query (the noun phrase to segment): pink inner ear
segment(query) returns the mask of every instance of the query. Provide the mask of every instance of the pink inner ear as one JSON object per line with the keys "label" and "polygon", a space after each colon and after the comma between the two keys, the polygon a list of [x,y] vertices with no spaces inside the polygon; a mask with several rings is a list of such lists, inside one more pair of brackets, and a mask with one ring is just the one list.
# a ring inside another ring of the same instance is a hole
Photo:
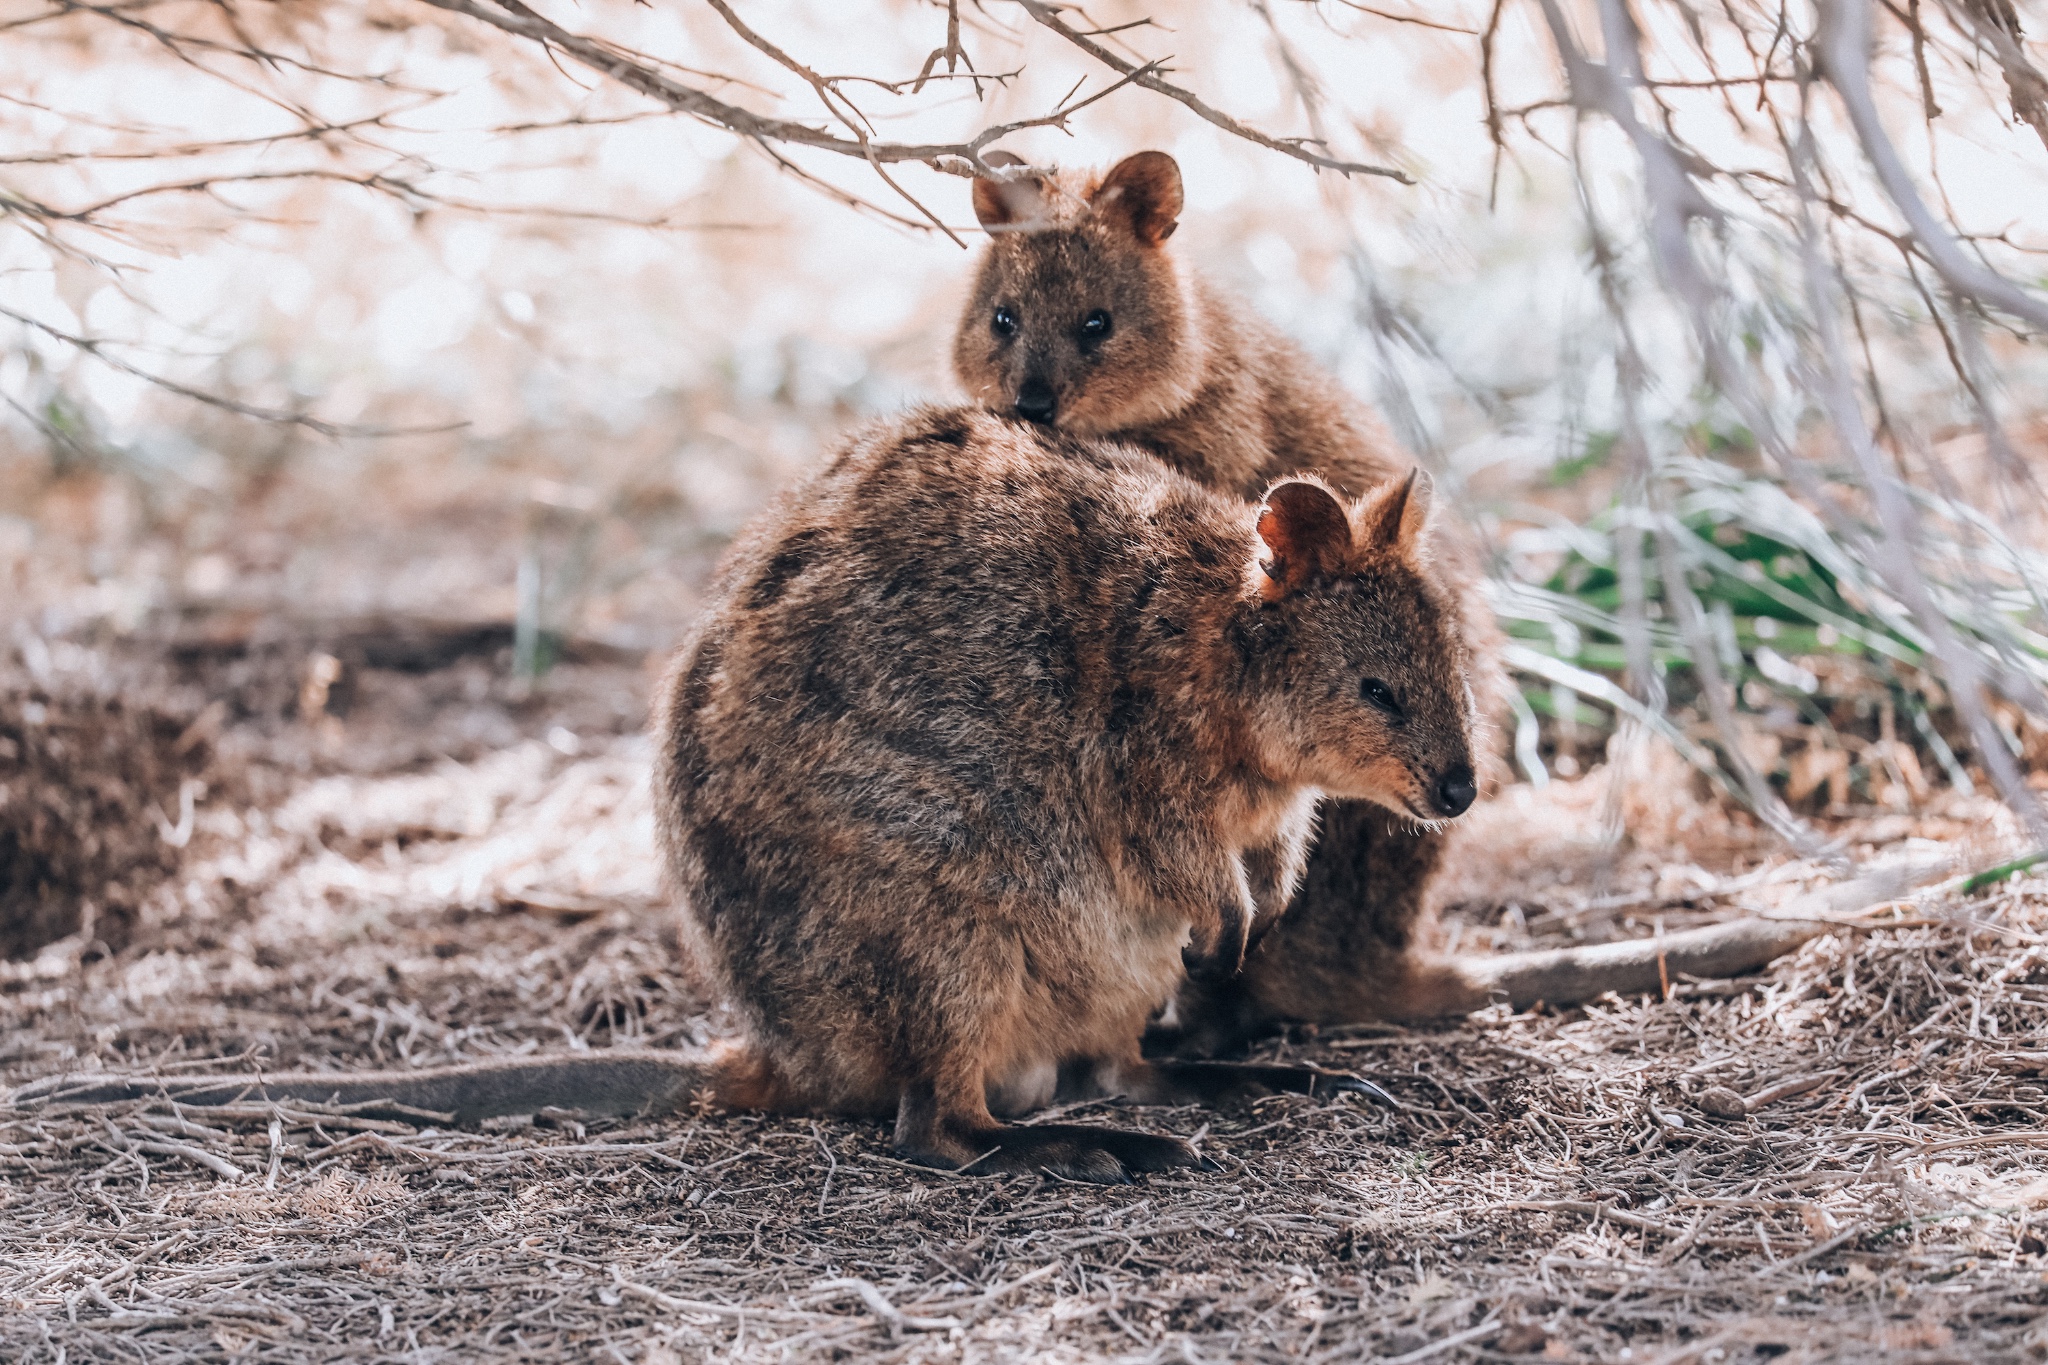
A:
{"label": "pink inner ear", "polygon": [[1258,523],[1259,534],[1274,555],[1269,575],[1287,590],[1298,588],[1318,577],[1326,577],[1341,571],[1351,548],[1350,522],[1341,503],[1323,486],[1305,481],[1289,481],[1270,489]]}

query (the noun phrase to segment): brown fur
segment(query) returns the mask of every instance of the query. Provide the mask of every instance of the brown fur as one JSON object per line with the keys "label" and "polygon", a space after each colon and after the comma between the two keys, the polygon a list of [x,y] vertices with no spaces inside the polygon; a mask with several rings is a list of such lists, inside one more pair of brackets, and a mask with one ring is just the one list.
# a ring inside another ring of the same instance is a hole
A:
{"label": "brown fur", "polygon": [[[1210,286],[1163,246],[1182,205],[1179,170],[1165,153],[1144,152],[1127,159],[1102,177],[1018,169],[975,184],[975,211],[991,236],[952,347],[955,373],[975,400],[994,410],[1136,445],[1211,488],[1250,499],[1286,473],[1313,470],[1349,496],[1413,469],[1369,414],[1298,347],[1238,300]],[[1445,835],[1365,804],[1334,802],[1326,808],[1303,889],[1233,982],[1185,993],[1176,1012],[1183,1034],[1160,1039],[1190,1051],[1228,1050],[1280,1020],[1334,1022],[1431,1016],[1465,1007],[1457,969],[1427,958],[1428,886],[1442,857]],[[1436,559],[1447,632],[1462,645],[1482,720],[1494,716],[1508,683],[1495,655],[1497,632],[1483,598],[1475,553],[1455,534],[1443,537]],[[1086,330],[1095,317],[1108,318],[1107,335]]]}
{"label": "brown fur", "polygon": [[[897,1115],[896,1147],[912,1160],[981,1170],[1049,1167],[1086,1179],[1192,1161],[1173,1140],[1065,1126],[1018,1128],[993,1117],[1088,1094],[1184,1101],[1236,1090],[1313,1085],[1302,1073],[1142,1062],[1137,1046],[1148,1016],[1179,986],[1186,949],[1206,976],[1234,974],[1253,925],[1279,911],[1298,876],[1314,798],[1324,789],[1430,818],[1445,772],[1470,771],[1469,696],[1438,590],[1422,568],[1426,491],[1395,482],[1348,507],[1318,483],[1282,483],[1260,511],[1206,491],[1144,456],[963,410],[926,410],[866,433],[765,517],[728,561],[719,595],[663,687],[656,793],[664,846],[698,956],[723,979],[780,1108]],[[1368,677],[1398,712],[1361,696]]]}

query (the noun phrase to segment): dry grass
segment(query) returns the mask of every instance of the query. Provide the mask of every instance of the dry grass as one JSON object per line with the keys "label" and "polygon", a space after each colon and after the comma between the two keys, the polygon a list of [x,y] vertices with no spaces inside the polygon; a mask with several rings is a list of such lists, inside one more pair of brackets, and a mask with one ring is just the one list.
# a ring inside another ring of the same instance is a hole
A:
{"label": "dry grass", "polygon": [[[1938,893],[1883,912],[1891,927],[1819,941],[1755,982],[1682,985],[1674,997],[1475,1020],[1444,1032],[1362,1029],[1276,1044],[1274,1050],[1371,1075],[1402,1108],[1284,1097],[1242,1111],[1132,1110],[1115,1118],[1191,1136],[1223,1169],[1116,1188],[940,1175],[892,1161],[880,1125],[707,1113],[652,1122],[580,1123],[568,1115],[462,1133],[300,1108],[0,1112],[0,1350],[23,1360],[321,1359],[908,1360],[1586,1359],[1647,1361],[2040,1359],[2045,1331],[2048,1065],[2048,885],[2020,881],[1968,900]],[[11,1081],[90,1063],[175,1070],[221,1057],[334,1067],[628,1043],[688,1046],[726,1028],[678,964],[653,880],[640,738],[562,726],[644,675],[595,667],[563,673],[537,695],[415,684],[425,748],[444,736],[501,735],[469,757],[366,773],[319,762],[270,801],[205,803],[179,879],[148,906],[136,945],[110,958],[71,938],[0,970],[0,1067]],[[1740,823],[1656,781],[1657,800],[1610,808],[1595,779],[1505,798],[1476,825],[1451,891],[1468,948],[1644,932],[1792,893],[1814,872],[1769,856]],[[1918,837],[1999,839],[1987,806],[1883,818],[1842,828],[1871,857]],[[1593,833],[1612,809],[1638,838],[1613,856]],[[396,685],[363,669],[362,697]]]}

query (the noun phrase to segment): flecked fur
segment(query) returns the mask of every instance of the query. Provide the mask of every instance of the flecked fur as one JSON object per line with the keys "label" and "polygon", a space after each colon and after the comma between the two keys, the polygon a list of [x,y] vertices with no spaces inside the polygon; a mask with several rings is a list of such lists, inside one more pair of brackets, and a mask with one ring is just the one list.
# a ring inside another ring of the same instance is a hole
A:
{"label": "flecked fur", "polygon": [[[656,796],[664,846],[697,952],[742,1012],[759,1074],[742,1101],[770,1108],[897,1114],[898,1150],[932,1165],[1051,1169],[1093,1179],[1192,1159],[1171,1140],[1060,1125],[1018,1128],[993,1117],[1091,1093],[1182,1101],[1315,1083],[1285,1070],[1142,1062],[1137,1045],[1148,1018],[1181,984],[1185,950],[1205,977],[1233,974],[1255,926],[1280,910],[1298,875],[1314,803],[1324,790],[1425,816],[1442,772],[1470,764],[1470,695],[1440,589],[1422,568],[1427,496],[1398,481],[1347,507],[1319,483],[1277,486],[1262,510],[1201,488],[1145,455],[964,409],[926,409],[863,433],[762,519],[729,559],[716,600],[663,686]],[[1398,717],[1362,699],[1368,676],[1398,701]]]}

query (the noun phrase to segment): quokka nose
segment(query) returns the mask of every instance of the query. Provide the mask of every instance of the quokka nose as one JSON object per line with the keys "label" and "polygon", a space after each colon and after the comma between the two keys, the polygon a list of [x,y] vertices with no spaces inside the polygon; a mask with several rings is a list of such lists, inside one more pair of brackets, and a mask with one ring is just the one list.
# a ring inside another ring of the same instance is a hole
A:
{"label": "quokka nose", "polygon": [[1433,801],[1438,812],[1447,818],[1458,816],[1470,807],[1476,796],[1476,788],[1473,771],[1468,765],[1460,763],[1447,768],[1440,776],[1434,788]]}
{"label": "quokka nose", "polygon": [[1019,388],[1014,406],[1018,415],[1030,421],[1043,423],[1052,421],[1056,408],[1055,397],[1049,384],[1041,378],[1033,377],[1025,380]]}

